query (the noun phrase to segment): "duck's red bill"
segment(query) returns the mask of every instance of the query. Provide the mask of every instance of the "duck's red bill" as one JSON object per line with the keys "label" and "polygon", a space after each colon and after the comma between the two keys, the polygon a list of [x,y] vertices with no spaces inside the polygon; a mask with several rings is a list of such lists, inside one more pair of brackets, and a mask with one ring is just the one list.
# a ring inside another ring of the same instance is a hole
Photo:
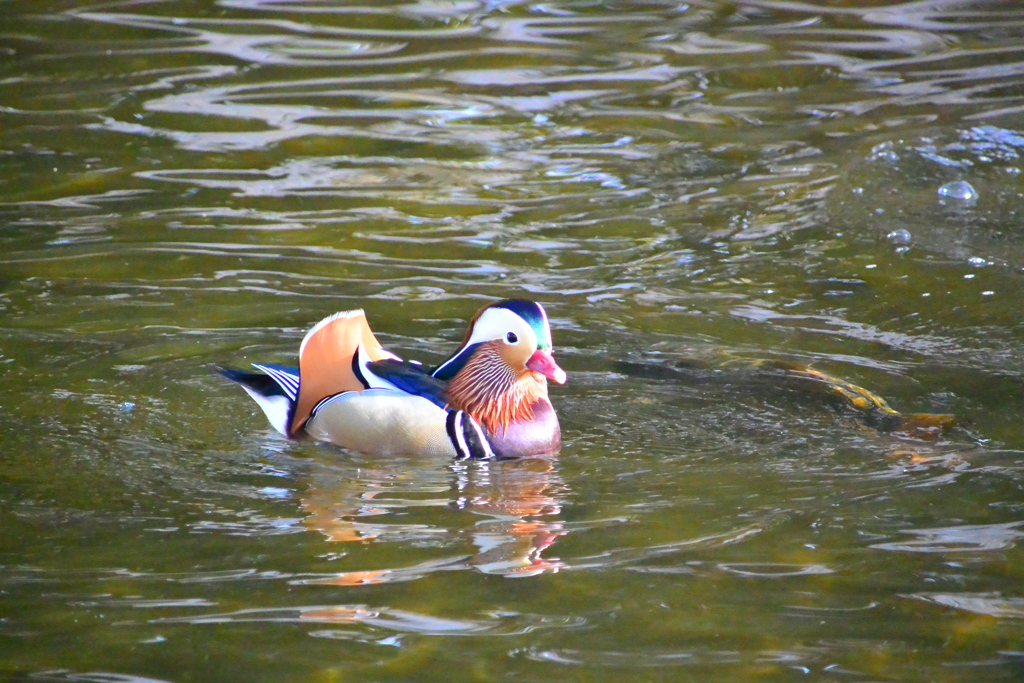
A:
{"label": "duck's red bill", "polygon": [[526,364],[527,368],[543,375],[547,378],[559,384],[564,384],[567,378],[565,371],[558,366],[550,352],[538,349],[530,358]]}

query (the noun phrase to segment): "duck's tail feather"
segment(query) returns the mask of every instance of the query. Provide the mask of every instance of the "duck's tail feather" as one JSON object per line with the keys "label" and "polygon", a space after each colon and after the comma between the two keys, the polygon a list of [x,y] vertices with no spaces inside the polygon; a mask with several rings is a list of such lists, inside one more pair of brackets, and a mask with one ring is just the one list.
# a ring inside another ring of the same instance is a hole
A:
{"label": "duck's tail feather", "polygon": [[274,428],[285,436],[292,436],[289,429],[295,412],[299,381],[298,370],[277,366],[253,364],[260,372],[251,372],[228,367],[214,366],[213,370],[222,376],[239,384],[257,403],[263,411]]}

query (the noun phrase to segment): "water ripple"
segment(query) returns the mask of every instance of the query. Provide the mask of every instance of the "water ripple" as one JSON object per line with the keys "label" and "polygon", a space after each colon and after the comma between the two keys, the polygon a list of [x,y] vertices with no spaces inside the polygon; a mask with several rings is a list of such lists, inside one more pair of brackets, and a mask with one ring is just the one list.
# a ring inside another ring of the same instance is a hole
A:
{"label": "water ripple", "polygon": [[902,533],[917,536],[916,540],[901,542],[872,543],[871,548],[903,552],[924,553],[941,553],[982,552],[1014,548],[1017,539],[1024,538],[1023,522],[1014,522],[1001,524],[953,526],[941,528],[902,530]]}
{"label": "water ripple", "polygon": [[907,596],[916,599],[976,614],[1000,618],[1020,619],[1024,618],[1024,598],[1007,597],[999,593],[951,593],[925,592],[912,594]]}
{"label": "water ripple", "polygon": [[[702,666],[728,681],[799,676],[857,680],[954,679],[965,665],[1008,681],[1019,671],[1019,589],[1006,561],[1021,545],[1022,276],[1021,207],[1024,12],[1013,3],[900,2],[575,2],[236,0],[199,3],[115,2],[51,11],[11,2],[0,41],[0,347],[4,546],[5,666],[24,678],[132,683],[173,660],[185,679],[209,677],[202,655],[237,657],[238,678],[451,678],[452,663],[476,678],[544,678],[568,665],[583,679]],[[383,342],[403,355],[435,362],[457,345],[469,317],[483,301],[528,294],[545,303],[571,383],[551,389],[566,439],[559,459],[522,465],[379,460],[274,435],[245,395],[208,374],[207,362],[291,361],[308,325],[336,310],[365,306]],[[900,409],[956,413],[963,425],[929,445],[874,431],[768,386],[626,374],[616,361],[668,364],[726,357],[807,363],[881,393]],[[959,203],[939,192],[953,182],[971,185],[977,200]],[[77,660],[94,672],[38,671],[39,663]]]}
{"label": "water ripple", "polygon": [[[367,633],[372,629],[382,629],[403,634],[461,636],[510,636],[533,632],[539,629],[582,628],[587,622],[583,617],[554,617],[507,612],[487,614],[475,619],[453,619],[389,608],[375,608],[364,605],[310,605],[312,606],[240,610],[233,612],[186,617],[155,619],[149,623],[168,624],[287,623],[341,625],[364,628],[362,632]],[[327,638],[339,638],[352,637],[350,632],[315,631],[310,635]]]}
{"label": "water ripple", "polygon": [[40,671],[26,675],[26,680],[37,681],[52,681],[58,683],[174,683],[168,679],[161,679],[120,673],[100,671],[77,672],[59,669],[55,670]]}

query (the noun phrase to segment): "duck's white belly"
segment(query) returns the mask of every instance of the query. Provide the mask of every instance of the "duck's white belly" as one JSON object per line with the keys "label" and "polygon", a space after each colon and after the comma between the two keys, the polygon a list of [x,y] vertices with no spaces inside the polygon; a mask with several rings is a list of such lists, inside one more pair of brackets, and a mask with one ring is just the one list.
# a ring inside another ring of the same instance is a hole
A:
{"label": "duck's white belly", "polygon": [[418,454],[451,458],[457,455],[446,430],[447,412],[427,399],[396,390],[386,389],[368,389],[343,393],[329,399],[320,405],[305,426],[305,431],[313,438],[364,453],[377,455]]}

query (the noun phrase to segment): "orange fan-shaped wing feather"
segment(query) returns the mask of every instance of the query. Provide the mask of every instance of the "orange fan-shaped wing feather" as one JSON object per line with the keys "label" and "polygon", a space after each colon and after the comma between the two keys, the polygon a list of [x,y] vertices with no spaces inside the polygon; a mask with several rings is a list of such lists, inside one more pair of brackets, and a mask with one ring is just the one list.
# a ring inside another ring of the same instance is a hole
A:
{"label": "orange fan-shaped wing feather", "polygon": [[395,357],[382,348],[370,329],[363,310],[359,309],[335,314],[324,319],[311,329],[303,340],[299,353],[300,383],[296,409],[290,429],[292,437],[302,427],[314,407],[324,398],[346,391],[358,391],[365,388],[353,369],[353,359],[362,347],[364,353],[371,361]]}

